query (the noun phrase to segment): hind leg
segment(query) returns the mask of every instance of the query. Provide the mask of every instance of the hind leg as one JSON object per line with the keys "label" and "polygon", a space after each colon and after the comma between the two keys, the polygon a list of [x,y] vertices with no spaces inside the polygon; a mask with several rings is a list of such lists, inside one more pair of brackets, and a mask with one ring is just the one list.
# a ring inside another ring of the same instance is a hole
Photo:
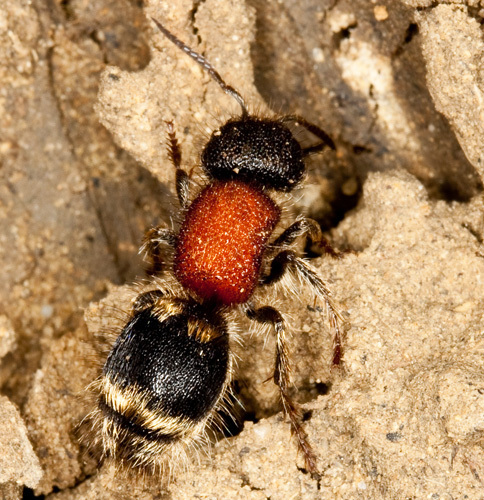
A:
{"label": "hind leg", "polygon": [[301,408],[299,404],[293,400],[289,393],[289,389],[291,381],[290,371],[291,371],[286,336],[286,327],[285,322],[281,314],[275,309],[269,306],[255,308],[251,305],[245,305],[245,312],[248,318],[264,324],[271,324],[276,334],[276,346],[275,365],[273,379],[278,388],[285,415],[289,416],[292,432],[297,439],[298,449],[304,454],[305,465],[307,470],[312,473],[317,473],[317,458],[301,422],[302,414]]}

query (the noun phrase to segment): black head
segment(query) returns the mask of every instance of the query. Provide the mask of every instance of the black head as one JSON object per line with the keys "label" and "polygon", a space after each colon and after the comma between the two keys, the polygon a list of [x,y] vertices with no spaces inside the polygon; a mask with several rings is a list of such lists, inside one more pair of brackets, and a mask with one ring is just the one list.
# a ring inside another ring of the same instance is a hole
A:
{"label": "black head", "polygon": [[257,184],[265,188],[286,191],[292,190],[302,178],[305,172],[304,153],[302,148],[291,132],[284,124],[277,121],[248,116],[229,121],[212,134],[201,155],[202,167],[210,178],[221,180],[232,180],[236,179]]}
{"label": "black head", "polygon": [[[153,19],[160,31],[173,43],[204,68],[226,93],[234,98],[240,105],[242,114],[240,118],[231,120],[213,133],[202,153],[202,165],[209,178],[220,180],[232,180],[236,179],[257,184],[264,188],[290,192],[302,178],[305,171],[304,158],[310,154],[321,150],[325,146],[336,148],[331,138],[319,127],[296,115],[287,115],[274,120],[262,119],[250,115],[244,99],[236,89],[226,83],[212,65],[200,54],[196,52],[175,36],[158,21]],[[323,141],[311,147],[302,148],[291,132],[284,124],[290,121],[297,123]]]}

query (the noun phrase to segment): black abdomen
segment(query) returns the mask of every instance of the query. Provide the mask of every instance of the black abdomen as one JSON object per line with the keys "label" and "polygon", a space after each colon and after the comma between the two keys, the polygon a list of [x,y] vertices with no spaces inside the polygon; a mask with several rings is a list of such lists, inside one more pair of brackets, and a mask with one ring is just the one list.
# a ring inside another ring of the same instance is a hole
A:
{"label": "black abdomen", "polygon": [[208,315],[196,303],[160,297],[155,304],[135,313],[116,340],[104,366],[100,382],[99,409],[105,421],[103,441],[108,444],[108,452],[122,459],[127,458],[132,462],[155,443],[159,443],[159,453],[165,447],[180,438],[189,436],[209,418],[225,390],[230,370],[229,345],[225,325],[216,313]]}

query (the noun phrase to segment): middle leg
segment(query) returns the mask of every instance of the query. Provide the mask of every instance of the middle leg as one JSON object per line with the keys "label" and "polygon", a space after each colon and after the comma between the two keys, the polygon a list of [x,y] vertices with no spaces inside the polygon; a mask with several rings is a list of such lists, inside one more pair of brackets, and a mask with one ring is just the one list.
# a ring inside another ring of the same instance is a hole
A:
{"label": "middle leg", "polygon": [[290,250],[283,250],[272,260],[269,274],[262,278],[262,285],[269,285],[278,281],[287,273],[297,280],[304,283],[309,286],[317,298],[323,301],[326,310],[333,336],[333,365],[340,365],[342,356],[342,331],[340,325],[344,320],[335,304],[330,290],[314,269],[303,259]]}
{"label": "middle leg", "polygon": [[159,227],[150,228],[145,235],[139,253],[144,255],[144,259],[148,262],[148,267],[145,272],[150,276],[157,276],[161,275],[164,269],[164,255],[166,251],[165,246],[168,246],[174,248],[176,241],[176,235],[171,229]]}
{"label": "middle leg", "polygon": [[298,238],[306,236],[310,238],[312,242],[320,247],[325,252],[334,258],[340,258],[342,254],[333,248],[327,239],[324,237],[319,223],[312,219],[304,216],[299,216],[294,223],[289,226],[275,241],[270,244],[269,251],[279,251],[286,248],[294,242]]}

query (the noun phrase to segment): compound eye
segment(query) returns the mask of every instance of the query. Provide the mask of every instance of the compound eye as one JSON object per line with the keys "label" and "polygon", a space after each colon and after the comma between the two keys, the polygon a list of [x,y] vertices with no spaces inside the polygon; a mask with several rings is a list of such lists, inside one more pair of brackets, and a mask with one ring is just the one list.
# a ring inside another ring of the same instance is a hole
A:
{"label": "compound eye", "polygon": [[302,178],[305,171],[304,156],[301,146],[286,126],[275,121],[258,119],[253,117],[230,121],[213,134],[202,153],[202,166],[209,177],[218,180],[239,180],[256,184],[263,188],[284,191],[290,191],[297,185]]}

